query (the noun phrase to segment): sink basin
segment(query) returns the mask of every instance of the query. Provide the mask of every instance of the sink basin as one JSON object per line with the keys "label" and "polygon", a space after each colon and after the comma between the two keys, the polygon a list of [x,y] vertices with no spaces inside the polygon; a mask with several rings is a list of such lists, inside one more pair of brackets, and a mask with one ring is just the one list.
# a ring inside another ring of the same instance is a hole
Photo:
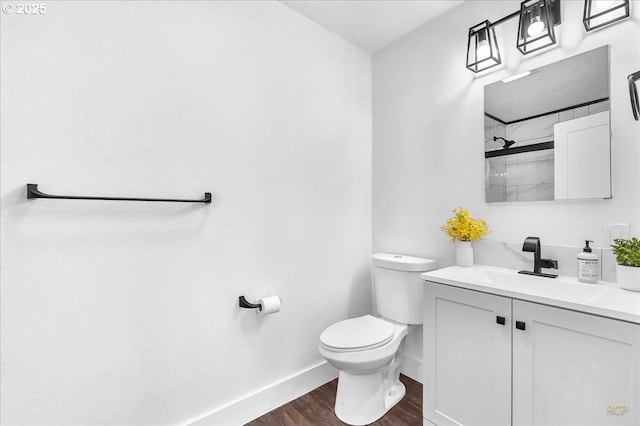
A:
{"label": "sink basin", "polygon": [[553,278],[540,277],[536,276],[519,274],[515,271],[508,271],[506,272],[487,269],[483,271],[486,277],[487,281],[496,286],[506,288],[520,292],[532,292],[536,293],[543,292],[549,297],[566,298],[576,298],[587,299],[596,297],[605,291],[605,287],[598,284],[589,284],[581,283],[577,280],[563,277]]}

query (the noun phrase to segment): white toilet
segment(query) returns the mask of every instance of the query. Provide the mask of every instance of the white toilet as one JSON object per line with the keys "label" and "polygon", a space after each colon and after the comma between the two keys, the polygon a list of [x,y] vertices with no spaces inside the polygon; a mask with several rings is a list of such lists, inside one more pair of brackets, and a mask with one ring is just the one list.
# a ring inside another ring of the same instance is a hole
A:
{"label": "white toilet", "polygon": [[319,351],[326,360],[340,371],[335,406],[335,413],[340,420],[351,425],[365,425],[377,420],[402,399],[405,394],[405,387],[399,380],[399,372],[401,364],[399,349],[406,335],[414,329],[416,324],[422,324],[423,286],[420,274],[425,271],[436,269],[436,260],[400,255],[379,253],[372,256],[374,296],[379,317],[368,315],[341,321],[330,326],[321,333]]}

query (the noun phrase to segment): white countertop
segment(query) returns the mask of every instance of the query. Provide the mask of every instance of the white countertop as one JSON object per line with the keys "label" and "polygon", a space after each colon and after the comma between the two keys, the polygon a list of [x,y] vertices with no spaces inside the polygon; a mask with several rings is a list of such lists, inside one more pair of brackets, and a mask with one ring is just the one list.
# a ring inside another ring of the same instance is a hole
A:
{"label": "white countertop", "polygon": [[612,318],[640,324],[640,292],[635,292],[622,289],[615,284],[601,281],[597,284],[580,283],[575,277],[560,276],[556,279],[518,274],[516,270],[480,265],[469,267],[454,266],[423,273],[420,277],[426,281],[433,282],[509,297],[515,299],[539,303]]}

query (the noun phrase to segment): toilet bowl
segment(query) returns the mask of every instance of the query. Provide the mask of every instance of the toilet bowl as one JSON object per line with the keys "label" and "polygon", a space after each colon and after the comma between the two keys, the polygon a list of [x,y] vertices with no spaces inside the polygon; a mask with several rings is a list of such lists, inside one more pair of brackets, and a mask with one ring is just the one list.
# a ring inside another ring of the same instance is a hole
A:
{"label": "toilet bowl", "polygon": [[335,407],[335,415],[345,423],[352,425],[364,425],[376,421],[403,398],[406,392],[405,387],[399,380],[400,368],[402,364],[401,350],[406,336],[422,321],[422,281],[419,274],[436,268],[435,260],[392,254],[374,254],[373,259],[373,280],[378,316],[366,315],[337,322],[323,331],[320,337],[319,352],[329,363],[339,370],[338,385]]}
{"label": "toilet bowl", "polygon": [[402,399],[406,393],[404,385],[399,381],[400,368],[402,359],[398,352],[406,335],[415,327],[382,318],[365,315],[366,316],[341,321],[329,327],[321,334],[319,350],[322,356],[332,365],[340,371],[335,406],[335,414],[340,420],[352,425],[365,425],[377,420]]}
{"label": "toilet bowl", "polygon": [[369,315],[345,320],[332,325],[321,334],[319,351],[329,363],[339,370],[343,370],[353,374],[368,374],[379,370],[389,365],[395,356],[398,349],[409,330],[409,326]]}

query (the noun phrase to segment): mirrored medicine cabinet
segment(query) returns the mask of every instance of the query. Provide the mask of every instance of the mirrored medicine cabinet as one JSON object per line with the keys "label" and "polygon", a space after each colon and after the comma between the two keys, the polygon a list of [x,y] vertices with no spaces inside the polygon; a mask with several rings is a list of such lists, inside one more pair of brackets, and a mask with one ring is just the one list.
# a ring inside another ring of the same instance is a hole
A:
{"label": "mirrored medicine cabinet", "polygon": [[573,199],[594,199],[611,198],[609,45],[598,48],[485,86],[484,93],[485,157],[485,185],[487,202],[534,201]]}

